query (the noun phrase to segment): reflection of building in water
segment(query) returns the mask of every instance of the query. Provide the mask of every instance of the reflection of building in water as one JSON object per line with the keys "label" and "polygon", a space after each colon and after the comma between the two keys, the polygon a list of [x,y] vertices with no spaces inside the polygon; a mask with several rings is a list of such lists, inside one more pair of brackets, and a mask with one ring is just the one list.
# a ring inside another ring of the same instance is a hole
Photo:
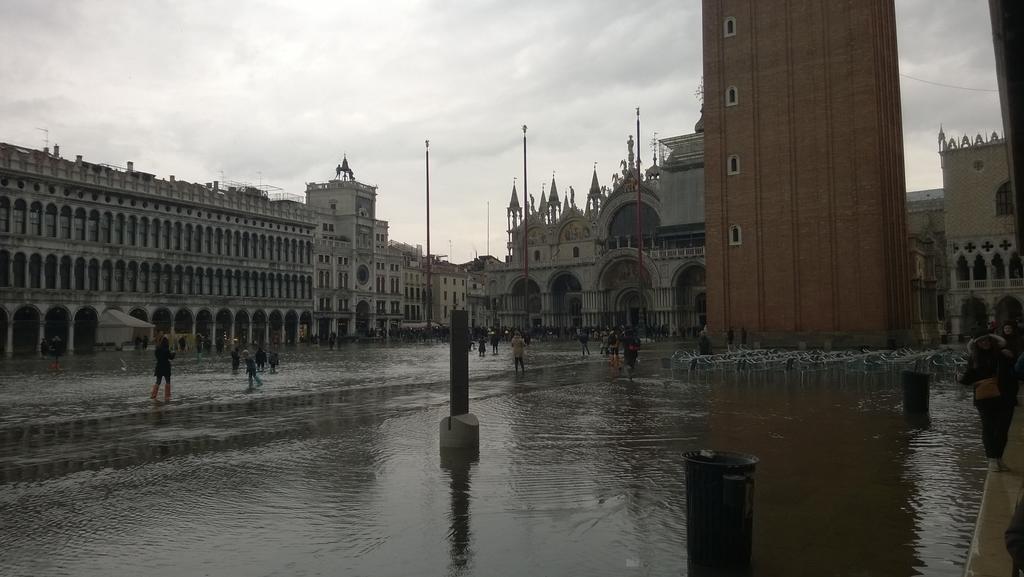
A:
{"label": "reflection of building in water", "polygon": [[[670,152],[667,158],[645,170],[637,183],[637,166],[631,137],[628,143],[628,156],[609,186],[601,186],[595,169],[584,207],[577,206],[574,189],[560,191],[554,177],[537,204],[530,198],[521,203],[515,185],[508,208],[508,253],[505,267],[492,267],[487,290],[501,325],[524,326],[529,305],[529,326],[567,327],[624,325],[664,327],[671,331],[690,330],[705,324],[704,312],[703,133],[699,122],[694,133],[660,141]],[[644,256],[642,265],[638,257],[637,214],[638,186],[640,198]],[[523,224],[527,226],[529,280],[523,278]]]}
{"label": "reflection of building in water", "polygon": [[215,182],[201,185],[136,171],[131,161],[125,168],[87,162],[79,156],[73,161],[62,159],[56,146],[52,153],[0,143],[0,336],[0,345],[6,353],[38,351],[40,340],[60,337],[67,352],[92,350],[96,345],[122,346],[122,342],[97,344],[98,326],[123,313],[155,325],[155,335],[167,334],[193,343],[194,335],[245,342],[296,342],[310,335],[313,243],[310,210],[300,202],[268,199],[265,187]]}

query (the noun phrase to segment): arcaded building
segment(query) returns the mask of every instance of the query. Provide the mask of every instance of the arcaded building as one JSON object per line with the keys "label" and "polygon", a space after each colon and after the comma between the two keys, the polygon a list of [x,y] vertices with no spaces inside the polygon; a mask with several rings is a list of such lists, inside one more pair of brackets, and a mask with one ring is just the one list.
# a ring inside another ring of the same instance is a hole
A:
{"label": "arcaded building", "polygon": [[117,347],[124,343],[97,342],[97,326],[120,313],[151,323],[154,336],[185,337],[190,344],[197,336],[239,343],[293,343],[309,337],[312,327],[313,216],[302,203],[270,200],[264,191],[248,186],[227,186],[222,183],[196,184],[137,171],[131,161],[124,167],[61,158],[56,146],[53,153],[0,143],[0,323],[1,345],[5,354],[37,352],[41,340],[59,337],[68,352],[90,351],[96,346]]}
{"label": "arcaded building", "polygon": [[1015,204],[1010,182],[1005,141],[998,134],[952,137],[939,133],[939,152],[942,166],[945,213],[946,260],[950,282],[948,310],[951,335],[967,338],[975,331],[985,329],[990,321],[1022,320],[1024,296],[1024,267],[1015,236]]}
{"label": "arcaded building", "polygon": [[[705,324],[703,192],[703,136],[699,123],[694,133],[660,141],[669,153],[661,162],[643,171],[639,180],[632,136],[627,143],[627,156],[609,186],[602,186],[595,169],[588,192],[577,201],[575,189],[561,190],[554,178],[536,203],[532,195],[521,200],[514,185],[508,209],[508,251],[505,267],[488,267],[488,289],[492,313],[501,325],[562,328],[626,326],[646,329],[654,327],[676,334],[692,333]],[[640,236],[637,229],[638,195],[642,226]],[[639,256],[641,234],[643,239],[643,260]],[[524,253],[524,229],[528,238]],[[524,263],[530,277],[524,278]]]}
{"label": "arcaded building", "polygon": [[829,341],[859,343],[909,342],[911,308],[905,208],[905,185],[894,0],[866,0],[855,2],[795,2],[780,0],[703,1],[706,213],[708,278],[708,328],[714,335],[745,327],[756,341],[823,344]]}

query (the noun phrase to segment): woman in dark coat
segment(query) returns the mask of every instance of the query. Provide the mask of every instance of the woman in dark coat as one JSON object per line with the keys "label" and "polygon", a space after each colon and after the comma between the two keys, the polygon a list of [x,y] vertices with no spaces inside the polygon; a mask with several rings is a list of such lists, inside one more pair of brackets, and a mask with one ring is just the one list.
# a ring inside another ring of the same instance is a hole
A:
{"label": "woman in dark coat", "polygon": [[151,392],[151,398],[155,400],[159,392],[161,380],[165,380],[165,392],[164,401],[170,401],[171,395],[171,362],[175,357],[175,353],[170,350],[168,339],[164,336],[154,352],[156,360],[156,364],[154,373],[156,380]]}
{"label": "woman in dark coat", "polygon": [[[979,413],[982,423],[982,437],[990,472],[1000,472],[1009,470],[1002,459],[1015,406],[1018,390],[1017,381],[1013,373],[1014,360],[1012,351],[1005,348],[1006,342],[1003,338],[992,334],[982,334],[970,342],[968,346],[970,356],[968,368],[961,380],[962,384],[974,387],[974,403]],[[989,389],[993,381],[998,385],[998,393],[985,399],[985,391]]]}

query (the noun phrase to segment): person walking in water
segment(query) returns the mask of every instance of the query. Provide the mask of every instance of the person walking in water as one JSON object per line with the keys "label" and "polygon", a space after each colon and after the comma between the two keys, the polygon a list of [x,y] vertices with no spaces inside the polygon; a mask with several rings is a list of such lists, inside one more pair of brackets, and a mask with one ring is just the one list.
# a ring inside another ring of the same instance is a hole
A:
{"label": "person walking in water", "polygon": [[259,345],[255,354],[255,361],[257,368],[259,372],[263,372],[265,368],[267,357],[266,353],[261,345]]}
{"label": "person walking in water", "polygon": [[511,346],[514,358],[515,371],[518,375],[520,367],[525,375],[524,353],[525,347],[525,342],[521,334],[517,331],[511,341]]}
{"label": "person walking in water", "polygon": [[589,356],[590,354],[588,345],[589,339],[589,332],[585,329],[580,329],[578,337],[581,347],[582,356]]}
{"label": "person walking in water", "polygon": [[623,341],[623,352],[625,363],[628,369],[628,375],[630,380],[632,380],[634,370],[638,359],[638,355],[640,348],[640,341],[632,329],[626,331]]}
{"label": "person walking in water", "polygon": [[237,373],[239,369],[240,365],[240,356],[239,351],[237,345],[231,351],[231,365],[233,373]]}
{"label": "person walking in water", "polygon": [[262,386],[262,382],[257,374],[257,366],[254,358],[250,357],[248,350],[243,350],[242,357],[245,363],[248,381],[248,387],[247,392],[252,392],[254,388],[254,383],[258,386]]}
{"label": "person walking in water", "polygon": [[486,355],[487,343],[487,337],[485,333],[481,333],[478,339],[478,356],[482,357]]}
{"label": "person walking in water", "polygon": [[175,357],[175,353],[170,350],[168,338],[164,337],[160,342],[154,352],[156,362],[154,374],[156,381],[151,390],[151,399],[156,400],[160,389],[161,381],[165,381],[165,390],[164,401],[169,402],[171,398],[171,362]]}

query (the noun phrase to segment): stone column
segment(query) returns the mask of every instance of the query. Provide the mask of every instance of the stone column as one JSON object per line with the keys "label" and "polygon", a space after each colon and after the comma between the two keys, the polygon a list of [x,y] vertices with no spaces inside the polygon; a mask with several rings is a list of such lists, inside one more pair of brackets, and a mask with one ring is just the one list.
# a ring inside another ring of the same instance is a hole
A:
{"label": "stone column", "polygon": [[[5,347],[4,351],[5,355],[9,357],[13,355],[13,345],[14,327],[13,316],[8,321],[6,329],[5,342]],[[38,353],[38,344],[36,344],[37,350]],[[39,339],[43,339],[41,335]]]}
{"label": "stone column", "polygon": [[[39,329],[38,336],[40,341],[46,338],[45,327],[45,320],[41,319],[39,322]],[[39,343],[34,344],[36,352],[41,352],[40,348]],[[13,344],[12,346],[7,349],[12,352]],[[13,320],[10,325],[13,329]]]}
{"label": "stone column", "polygon": [[236,326],[234,317],[233,316],[229,325],[229,340],[228,345],[229,350],[235,346],[236,330]]}
{"label": "stone column", "polygon": [[73,319],[69,321],[67,339],[65,340],[66,346],[65,354],[70,355],[74,353],[74,345],[75,323]]}
{"label": "stone column", "polygon": [[269,317],[268,320],[264,325],[263,336],[263,342],[266,346],[270,344],[269,333],[270,326],[269,321]]}

